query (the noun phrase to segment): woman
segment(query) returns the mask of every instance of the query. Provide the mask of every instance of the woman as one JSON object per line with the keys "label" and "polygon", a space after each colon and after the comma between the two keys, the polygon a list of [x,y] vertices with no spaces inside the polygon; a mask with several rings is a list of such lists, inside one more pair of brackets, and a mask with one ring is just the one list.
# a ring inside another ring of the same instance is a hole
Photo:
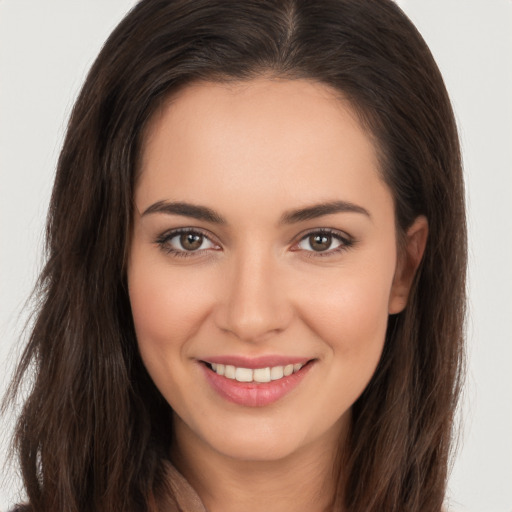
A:
{"label": "woman", "polygon": [[29,500],[26,510],[302,510],[440,510],[444,495],[453,414],[460,382],[465,263],[465,230],[462,177],[455,122],[442,80],[423,40],[397,7],[388,1],[240,2],[195,1],[141,1],[116,29],[95,62],[73,112],[58,167],[48,224],[48,262],[41,278],[41,308],[15,383],[35,361],[37,369],[34,388],[19,420],[16,440]]}

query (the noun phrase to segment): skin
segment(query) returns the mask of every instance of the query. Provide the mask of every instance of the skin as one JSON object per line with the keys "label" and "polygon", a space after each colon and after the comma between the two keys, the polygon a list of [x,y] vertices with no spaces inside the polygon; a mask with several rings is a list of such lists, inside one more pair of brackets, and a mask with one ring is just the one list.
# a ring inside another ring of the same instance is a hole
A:
{"label": "skin", "polygon": [[[135,197],[136,210],[128,271],[129,292],[141,357],[155,383],[175,412],[174,463],[192,484],[210,512],[325,510],[334,491],[330,475],[336,452],[349,427],[351,408],[373,375],[382,352],[388,316],[404,309],[411,282],[424,250],[428,230],[426,219],[419,217],[407,232],[404,250],[398,255],[392,194],[380,176],[375,146],[347,102],[326,85],[306,80],[274,80],[263,78],[243,83],[195,83],[178,92],[154,117],[147,132]],[[306,357],[315,362],[298,386],[278,401],[264,407],[246,407],[227,401],[209,386],[199,360],[228,354],[252,357],[270,354]],[[158,202],[185,202],[210,208],[225,220],[223,224],[150,208]],[[341,211],[283,224],[283,215],[293,210],[341,200],[356,206],[359,211]],[[182,258],[168,249],[185,252],[178,236],[171,237],[169,230],[192,227],[205,235],[199,249]],[[333,237],[326,250],[314,251],[308,235],[329,228],[347,242]]]}

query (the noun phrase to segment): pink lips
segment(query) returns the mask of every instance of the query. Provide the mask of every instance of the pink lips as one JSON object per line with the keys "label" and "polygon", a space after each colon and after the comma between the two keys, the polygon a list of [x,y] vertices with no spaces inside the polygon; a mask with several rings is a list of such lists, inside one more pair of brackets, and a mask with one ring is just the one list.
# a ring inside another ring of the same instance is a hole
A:
{"label": "pink lips", "polygon": [[281,366],[285,366],[289,364],[298,364],[296,363],[306,364],[309,359],[304,357],[294,357],[275,355],[271,355],[255,357],[247,357],[232,355],[218,357],[212,356],[204,360],[208,362],[227,365],[232,365],[236,367],[248,368],[250,369],[270,367]]}
{"label": "pink lips", "polygon": [[204,363],[200,365],[208,382],[217,393],[226,400],[239,405],[251,407],[261,407],[274,403],[296,388],[314,365],[314,361],[310,361],[307,365],[308,360],[304,358],[295,358],[276,356],[266,356],[258,358],[245,358],[236,356],[228,357],[213,357],[206,360],[211,363],[226,364],[251,369],[267,367],[282,366],[299,363],[306,365],[295,373],[277,380],[265,383],[245,382],[240,382],[217,374]]}

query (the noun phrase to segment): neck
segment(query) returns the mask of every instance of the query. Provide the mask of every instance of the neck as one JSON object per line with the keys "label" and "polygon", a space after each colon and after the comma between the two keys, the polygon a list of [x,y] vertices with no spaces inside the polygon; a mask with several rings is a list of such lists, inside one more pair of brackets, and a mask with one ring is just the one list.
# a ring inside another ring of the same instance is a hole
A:
{"label": "neck", "polygon": [[339,428],[325,434],[325,438],[304,447],[299,451],[277,460],[243,460],[226,456],[205,445],[199,438],[192,439],[189,434],[182,436],[182,421],[176,417],[175,427],[176,439],[173,451],[173,463],[194,488],[209,512],[260,512],[264,510],[268,512],[328,512],[336,492],[337,483],[334,469],[338,462],[336,456],[339,444]]}

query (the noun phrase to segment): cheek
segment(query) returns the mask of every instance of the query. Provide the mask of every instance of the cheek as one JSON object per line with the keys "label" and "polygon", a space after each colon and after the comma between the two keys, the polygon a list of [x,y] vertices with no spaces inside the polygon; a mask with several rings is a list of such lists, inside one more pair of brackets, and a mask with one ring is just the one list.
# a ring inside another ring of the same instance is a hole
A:
{"label": "cheek", "polygon": [[[347,333],[347,342],[351,339],[365,338],[364,333],[374,330],[381,331],[382,325],[387,323],[389,298],[395,265],[384,263],[380,265],[364,265],[352,266],[333,271],[322,276],[317,275],[314,283],[307,287],[307,293],[301,294],[301,309],[311,325],[317,330],[332,334],[324,338],[332,339],[335,333],[334,339],[345,338],[344,333]],[[339,346],[337,342],[333,344]]]}
{"label": "cheek", "polygon": [[394,269],[393,260],[376,265],[362,265],[358,267],[352,266],[348,269],[341,269],[322,280],[317,279],[315,286],[308,289],[309,293],[302,295],[300,308],[304,321],[322,342],[328,346],[328,352],[333,364],[329,367],[332,369],[331,377],[332,381],[342,385],[347,397],[351,396],[353,400],[363,391],[374,372],[380,358],[384,344],[388,318],[388,303]]}
{"label": "cheek", "polygon": [[197,275],[189,272],[177,272],[169,265],[157,258],[142,259],[144,255],[138,255],[137,251],[133,251],[128,273],[129,294],[137,338],[140,350],[146,365],[150,365],[150,360],[154,360],[154,364],[170,353],[185,356],[187,347],[186,340],[190,339],[201,324],[202,320],[207,313],[207,307],[200,299],[206,295],[197,292],[202,288]]}

